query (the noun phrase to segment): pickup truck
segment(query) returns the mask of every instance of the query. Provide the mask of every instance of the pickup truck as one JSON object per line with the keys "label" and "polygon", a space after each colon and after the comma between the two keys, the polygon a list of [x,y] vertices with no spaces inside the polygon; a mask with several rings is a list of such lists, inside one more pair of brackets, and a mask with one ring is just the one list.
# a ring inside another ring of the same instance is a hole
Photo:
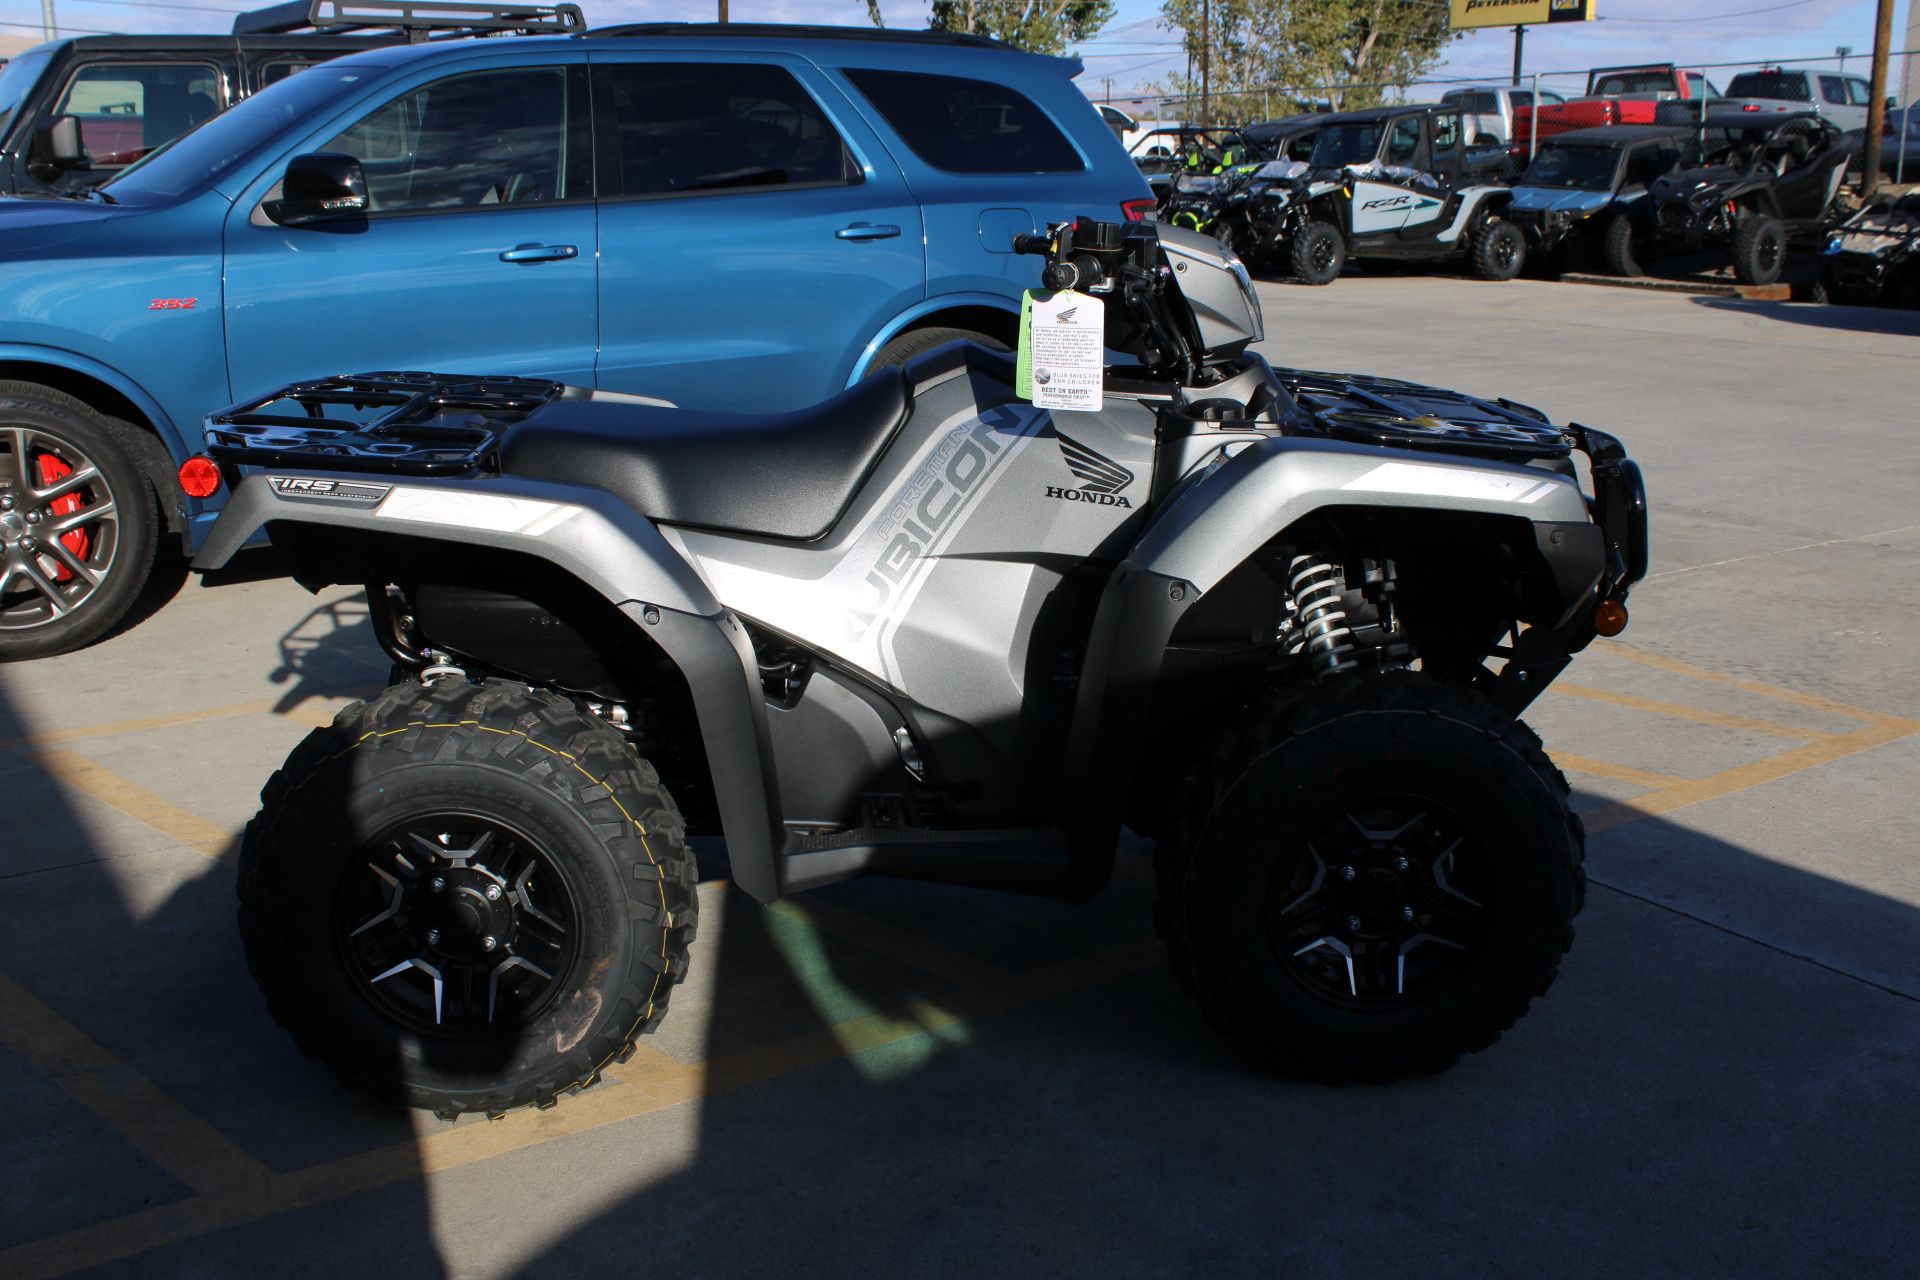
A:
{"label": "pickup truck", "polygon": [[1816,113],[1846,133],[1866,129],[1872,92],[1870,82],[1864,77],[1833,72],[1798,69],[1770,68],[1736,75],[1729,83],[1728,96],[1740,100],[1742,111],[1769,114]]}
{"label": "pickup truck", "polygon": [[[1441,95],[1440,103],[1457,107],[1462,113],[1464,131],[1470,146],[1507,145],[1514,137],[1514,122],[1518,111],[1534,107],[1534,89],[1513,86],[1477,85],[1449,90]],[[1560,104],[1566,101],[1561,95],[1545,90],[1539,90],[1540,104]]]}
{"label": "pickup truck", "polygon": [[172,139],[297,71],[345,54],[384,45],[502,33],[563,34],[586,29],[577,4],[410,3],[406,0],[295,0],[234,16],[233,34],[87,35],[39,44],[0,61],[0,195],[56,196],[95,187]]}
{"label": "pickup truck", "polygon": [[1527,151],[1536,135],[1541,139],[1570,130],[1626,124],[1644,125],[1679,123],[1671,103],[1682,102],[1698,107],[1722,99],[1720,91],[1699,71],[1682,69],[1670,63],[1592,69],[1585,96],[1568,101],[1547,102],[1515,109],[1511,145],[1515,151]]}

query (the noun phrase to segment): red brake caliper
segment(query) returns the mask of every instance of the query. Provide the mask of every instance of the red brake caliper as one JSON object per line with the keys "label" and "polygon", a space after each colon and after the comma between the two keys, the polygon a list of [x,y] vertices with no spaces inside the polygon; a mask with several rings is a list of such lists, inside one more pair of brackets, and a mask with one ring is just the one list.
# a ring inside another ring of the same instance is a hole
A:
{"label": "red brake caliper", "polygon": [[[39,487],[50,487],[71,474],[73,469],[61,459],[51,454],[43,453],[36,458]],[[84,561],[90,552],[91,535],[83,528],[75,530],[61,536],[61,543],[78,558]],[[68,515],[83,508],[84,500],[78,493],[72,493],[55,500],[49,508],[50,514],[57,516]],[[73,578],[73,572],[63,564],[55,564],[54,570],[55,581],[66,582]]]}

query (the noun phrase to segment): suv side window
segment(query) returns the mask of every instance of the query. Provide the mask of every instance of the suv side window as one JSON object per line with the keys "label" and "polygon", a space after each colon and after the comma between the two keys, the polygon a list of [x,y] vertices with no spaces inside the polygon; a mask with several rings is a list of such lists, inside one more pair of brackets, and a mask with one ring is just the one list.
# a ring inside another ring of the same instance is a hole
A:
{"label": "suv side window", "polygon": [[1844,77],[1848,105],[1866,106],[1871,104],[1871,86],[1869,81],[1853,77]]}
{"label": "suv side window", "polygon": [[1523,107],[1529,107],[1533,105],[1533,96],[1530,90],[1517,89],[1510,91],[1509,97],[1511,105],[1516,108]]}
{"label": "suv side window", "polygon": [[1086,166],[1077,149],[1036,104],[1016,90],[1000,84],[959,77],[865,69],[845,69],[844,74],[922,161],[947,173],[980,174],[1082,172]]}
{"label": "suv side window", "polygon": [[1449,158],[1459,145],[1460,137],[1460,116],[1450,113],[1436,113],[1433,118],[1432,148],[1436,165]]}
{"label": "suv side window", "polygon": [[1821,75],[1819,78],[1822,98],[1826,103],[1836,105],[1847,105],[1846,87],[1841,77],[1834,75]]}
{"label": "suv side window", "polygon": [[504,204],[584,198],[592,196],[590,138],[582,69],[552,66],[477,73],[436,81],[390,102],[317,149],[354,156],[363,163],[373,214],[437,211]]}
{"label": "suv side window", "polygon": [[1418,115],[1398,118],[1393,122],[1390,135],[1383,157],[1383,163],[1395,166],[1409,166],[1416,161],[1419,149],[1421,119]]}
{"label": "suv side window", "polygon": [[84,65],[75,71],[55,109],[55,115],[72,115],[79,121],[82,143],[94,170],[121,168],[224,110],[224,83],[213,64],[107,62]]}
{"label": "suv side window", "polygon": [[282,60],[266,64],[258,73],[257,89],[263,89],[286,78],[291,75],[318,64],[314,61],[302,60]]}
{"label": "suv side window", "polygon": [[746,64],[620,63],[595,68],[602,148],[608,167],[607,195],[654,196],[773,187],[851,185],[863,179],[843,140],[811,96],[789,72],[779,66]]}

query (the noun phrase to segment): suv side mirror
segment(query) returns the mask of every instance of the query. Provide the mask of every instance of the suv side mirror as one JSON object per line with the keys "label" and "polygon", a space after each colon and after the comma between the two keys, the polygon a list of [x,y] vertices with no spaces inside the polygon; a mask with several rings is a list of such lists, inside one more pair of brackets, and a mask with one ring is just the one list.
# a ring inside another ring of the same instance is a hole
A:
{"label": "suv side mirror", "polygon": [[36,169],[55,172],[88,167],[88,159],[82,142],[79,119],[71,115],[58,115],[39,123],[33,130],[28,157],[29,165]]}
{"label": "suv side mirror", "polygon": [[356,157],[335,153],[313,153],[293,157],[289,162],[281,187],[281,198],[263,202],[262,210],[268,218],[283,226],[299,226],[317,222],[365,215],[370,205],[363,169]]}

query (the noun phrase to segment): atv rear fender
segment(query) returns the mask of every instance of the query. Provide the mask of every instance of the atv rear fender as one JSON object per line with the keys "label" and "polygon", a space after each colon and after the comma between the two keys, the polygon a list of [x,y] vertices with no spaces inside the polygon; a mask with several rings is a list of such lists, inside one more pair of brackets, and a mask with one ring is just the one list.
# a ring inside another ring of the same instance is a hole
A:
{"label": "atv rear fender", "polygon": [[[364,583],[366,539],[426,540],[519,553],[570,576],[614,606],[679,668],[691,693],[735,879],[742,889],[763,902],[780,896],[775,854],[781,826],[769,729],[751,644],[740,621],[719,603],[696,571],[670,547],[653,524],[598,489],[513,477],[435,479],[292,472],[250,475],[239,487],[195,561],[197,571],[218,570],[258,532],[292,526],[329,533],[326,539],[308,539],[295,574],[306,586]],[[342,549],[328,555],[328,542]]]}

